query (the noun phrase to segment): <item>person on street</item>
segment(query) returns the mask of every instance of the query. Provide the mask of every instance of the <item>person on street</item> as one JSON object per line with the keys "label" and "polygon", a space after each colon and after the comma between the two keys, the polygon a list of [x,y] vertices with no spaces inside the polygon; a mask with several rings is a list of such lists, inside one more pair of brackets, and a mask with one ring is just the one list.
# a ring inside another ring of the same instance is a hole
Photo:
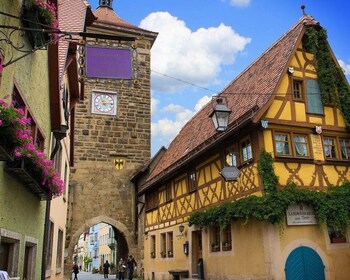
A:
{"label": "person on street", "polygon": [[108,278],[110,264],[109,263],[107,259],[106,262],[103,264],[104,278]]}
{"label": "person on street", "polygon": [[132,280],[133,276],[133,273],[136,268],[137,268],[137,264],[133,256],[131,255],[129,255],[129,256],[126,263],[127,263],[127,267],[128,277],[129,280]]}
{"label": "person on street", "polygon": [[124,275],[126,268],[126,264],[123,258],[121,257],[119,262],[118,263],[118,270],[119,280],[124,280]]}
{"label": "person on street", "polygon": [[78,265],[74,262],[73,264],[72,271],[74,273],[74,277],[73,280],[78,280],[77,275],[79,273],[79,269]]}

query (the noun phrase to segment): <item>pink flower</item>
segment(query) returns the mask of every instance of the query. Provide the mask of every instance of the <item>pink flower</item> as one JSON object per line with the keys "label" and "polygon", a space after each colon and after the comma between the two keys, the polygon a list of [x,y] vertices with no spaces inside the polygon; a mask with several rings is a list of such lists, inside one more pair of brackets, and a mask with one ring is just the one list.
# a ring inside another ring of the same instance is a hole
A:
{"label": "pink flower", "polygon": [[2,126],[3,122],[0,118],[0,126]]}

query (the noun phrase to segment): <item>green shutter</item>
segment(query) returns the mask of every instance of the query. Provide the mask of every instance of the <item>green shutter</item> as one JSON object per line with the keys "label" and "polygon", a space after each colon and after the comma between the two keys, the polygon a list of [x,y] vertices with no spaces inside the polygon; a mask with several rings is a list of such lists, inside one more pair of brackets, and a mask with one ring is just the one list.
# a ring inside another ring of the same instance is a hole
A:
{"label": "green shutter", "polygon": [[323,114],[323,105],[321,99],[320,91],[319,86],[317,80],[309,79],[306,84],[307,90],[307,112],[310,113],[319,114]]}

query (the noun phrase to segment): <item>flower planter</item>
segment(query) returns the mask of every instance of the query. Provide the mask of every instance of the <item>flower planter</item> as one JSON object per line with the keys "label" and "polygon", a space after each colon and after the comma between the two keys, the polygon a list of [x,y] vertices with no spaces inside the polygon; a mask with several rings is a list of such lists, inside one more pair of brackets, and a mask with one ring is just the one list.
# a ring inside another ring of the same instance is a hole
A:
{"label": "flower planter", "polygon": [[22,11],[23,25],[28,28],[37,29],[35,30],[28,30],[26,31],[28,35],[29,40],[33,48],[40,48],[44,46],[50,41],[50,36],[42,31],[44,29],[48,29],[43,26],[43,25],[47,25],[49,24],[39,17],[39,15],[38,10],[33,10],[28,8],[24,6]]}
{"label": "flower planter", "polygon": [[50,190],[41,185],[39,181],[41,176],[32,168],[30,166],[25,160],[16,160],[12,162],[7,162],[4,169],[8,173],[12,175],[24,184],[31,192],[42,200],[50,200],[52,197]]}
{"label": "flower planter", "polygon": [[6,135],[4,138],[2,134],[0,137],[0,161],[13,161],[13,146],[8,137]]}
{"label": "flower planter", "polygon": [[331,237],[331,243],[345,243],[347,242],[345,237]]}

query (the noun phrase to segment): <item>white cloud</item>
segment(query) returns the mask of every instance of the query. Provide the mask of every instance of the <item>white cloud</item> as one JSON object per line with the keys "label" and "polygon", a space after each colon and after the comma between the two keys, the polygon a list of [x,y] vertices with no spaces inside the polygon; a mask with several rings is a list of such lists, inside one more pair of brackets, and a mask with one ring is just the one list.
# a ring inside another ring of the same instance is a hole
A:
{"label": "white cloud", "polygon": [[241,7],[245,7],[249,6],[250,2],[250,0],[230,0],[230,4],[233,6]]}
{"label": "white cloud", "polygon": [[200,99],[194,107],[193,111],[186,108],[180,105],[174,104],[172,103],[159,110],[159,112],[168,115],[162,119],[161,119],[156,122],[152,122],[151,126],[152,140],[153,144],[156,140],[159,147],[163,146],[167,147],[174,138],[180,131],[183,126],[191,119],[196,112],[197,112],[206,104],[211,100],[211,96],[205,96]]}
{"label": "white cloud", "polygon": [[[241,36],[232,29],[232,27],[221,24],[217,27],[201,28],[193,32],[186,26],[185,22],[173,16],[167,12],[156,12],[150,14],[141,22],[140,27],[151,31],[160,32],[152,48],[151,67],[154,72],[152,72],[152,86],[154,90],[163,91],[163,92],[178,91],[184,88],[187,84],[178,80],[185,81],[202,86],[206,86],[215,80],[218,76],[221,69],[221,65],[234,63],[236,56],[245,49],[246,45],[251,42],[250,38]],[[167,77],[161,74],[167,74]],[[175,79],[169,78],[174,76]]]}
{"label": "white cloud", "polygon": [[349,75],[350,73],[350,64],[346,64],[343,60],[338,60],[339,63],[343,70],[345,71],[345,75]]}
{"label": "white cloud", "polygon": [[151,100],[151,115],[155,115],[157,112],[157,107],[160,102],[158,99],[152,97]]}
{"label": "white cloud", "polygon": [[212,97],[210,96],[205,96],[203,97],[199,100],[195,106],[195,111],[197,112],[201,109],[210,101],[211,101]]}

